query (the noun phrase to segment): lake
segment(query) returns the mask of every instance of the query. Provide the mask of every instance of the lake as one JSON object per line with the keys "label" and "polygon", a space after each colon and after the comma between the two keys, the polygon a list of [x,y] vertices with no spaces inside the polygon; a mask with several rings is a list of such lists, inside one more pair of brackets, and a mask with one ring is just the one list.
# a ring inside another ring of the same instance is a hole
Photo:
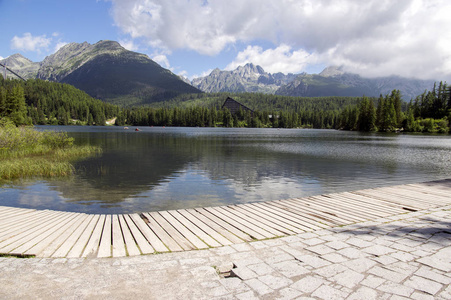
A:
{"label": "lake", "polygon": [[16,182],[0,189],[0,205],[19,207],[93,213],[126,213],[222,205],[284,199],[376,187],[451,178],[451,135],[421,135],[364,133],[330,130],[290,129],[171,128],[141,127],[139,132],[134,131],[135,126],[126,131],[123,127],[35,126],[39,130],[67,131],[80,144],[100,145],[104,152],[97,156],[75,162],[76,174],[68,178],[46,179],[29,179]]}

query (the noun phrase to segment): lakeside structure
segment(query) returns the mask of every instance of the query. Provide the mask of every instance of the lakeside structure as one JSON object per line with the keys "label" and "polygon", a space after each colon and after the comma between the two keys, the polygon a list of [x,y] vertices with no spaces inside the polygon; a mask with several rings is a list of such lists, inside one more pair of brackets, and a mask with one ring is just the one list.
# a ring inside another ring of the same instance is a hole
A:
{"label": "lakeside structure", "polygon": [[238,113],[240,109],[244,112],[249,111],[252,115],[254,111],[246,106],[242,104],[230,97],[227,97],[221,108],[223,109],[226,108],[230,111],[232,115],[234,115]]}

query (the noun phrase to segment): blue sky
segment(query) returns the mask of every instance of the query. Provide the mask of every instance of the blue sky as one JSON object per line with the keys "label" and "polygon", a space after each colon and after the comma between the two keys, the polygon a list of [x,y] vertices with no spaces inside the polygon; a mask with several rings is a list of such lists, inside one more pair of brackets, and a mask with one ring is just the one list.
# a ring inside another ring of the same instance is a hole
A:
{"label": "blue sky", "polygon": [[215,68],[232,69],[249,62],[260,65],[268,72],[299,73],[303,72],[318,73],[326,66],[332,65],[343,66],[346,70],[370,77],[396,75],[426,79],[451,80],[451,41],[451,0],[334,0],[153,0],[0,0],[0,57],[4,58],[15,53],[20,53],[33,61],[41,61],[66,43],[87,41],[92,44],[102,40],[116,40],[129,50],[144,53],[164,67],[174,72],[191,78],[207,74]]}

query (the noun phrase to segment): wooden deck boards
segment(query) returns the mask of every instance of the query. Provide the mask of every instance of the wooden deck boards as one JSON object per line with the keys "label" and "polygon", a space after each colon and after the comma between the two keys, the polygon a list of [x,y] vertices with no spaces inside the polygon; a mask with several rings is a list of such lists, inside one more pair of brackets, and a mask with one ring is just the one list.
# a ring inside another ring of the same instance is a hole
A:
{"label": "wooden deck boards", "polygon": [[451,205],[451,179],[439,181],[404,185],[283,200],[234,205],[130,214],[100,215],[17,208],[0,206],[0,255],[34,256],[43,257],[121,257],[164,252],[193,250],[271,238],[355,223],[429,208]]}

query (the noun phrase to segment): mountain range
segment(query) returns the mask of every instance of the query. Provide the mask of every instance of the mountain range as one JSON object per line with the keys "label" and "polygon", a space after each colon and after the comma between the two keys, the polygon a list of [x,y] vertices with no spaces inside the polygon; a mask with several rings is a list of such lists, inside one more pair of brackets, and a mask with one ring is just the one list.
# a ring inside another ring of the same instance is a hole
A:
{"label": "mountain range", "polygon": [[422,93],[427,89],[429,90],[433,87],[434,81],[428,80],[411,79],[395,76],[372,78],[365,78],[359,75],[344,72],[342,67],[328,67],[318,74],[309,74],[305,73],[297,74],[289,74],[277,73],[273,74],[265,72],[262,67],[249,63],[231,71],[222,71],[218,69],[213,70],[208,76],[197,78],[191,81],[192,85],[201,90],[207,92],[252,92],[267,93],[286,96],[309,97],[334,96],[351,96],[360,97],[364,95],[372,97],[377,97],[381,94],[385,95],[396,89],[400,90],[404,100],[408,101]]}
{"label": "mountain range", "polygon": [[262,67],[249,63],[244,66],[240,66],[232,71],[222,71],[217,68],[211,72],[208,76],[193,79],[191,83],[193,86],[205,92],[232,92],[236,93],[243,92],[254,92],[274,94],[280,87],[288,84],[296,78],[296,75],[292,74],[287,75],[280,73],[271,74],[264,71]]}
{"label": "mountain range", "polygon": [[147,55],[127,50],[115,41],[100,41],[96,44],[82,43],[71,43],[64,46],[41,62],[33,62],[20,54],[14,54],[0,61],[26,79],[41,79],[70,84],[86,92],[91,96],[111,103],[128,106],[148,104],[167,100],[182,94],[208,92],[248,92],[305,97],[334,96],[377,96],[388,94],[394,89],[400,90],[404,100],[408,101],[433,87],[434,81],[405,78],[395,76],[372,78],[366,78],[359,75],[345,72],[342,67],[328,67],[318,74],[298,74],[268,73],[260,66],[249,63],[230,71],[215,69],[207,76],[193,79],[192,81],[174,74],[150,59]]}
{"label": "mountain range", "polygon": [[34,63],[18,53],[0,61],[26,79],[36,78],[70,84],[94,97],[111,103],[125,105],[139,105],[166,100],[181,94],[192,93],[200,93],[201,91],[186,83],[170,71],[162,67],[146,55],[127,50],[118,43],[113,41],[101,41],[92,45],[86,42],[82,43],[71,43],[64,46],[55,53],[46,57],[41,63]]}

